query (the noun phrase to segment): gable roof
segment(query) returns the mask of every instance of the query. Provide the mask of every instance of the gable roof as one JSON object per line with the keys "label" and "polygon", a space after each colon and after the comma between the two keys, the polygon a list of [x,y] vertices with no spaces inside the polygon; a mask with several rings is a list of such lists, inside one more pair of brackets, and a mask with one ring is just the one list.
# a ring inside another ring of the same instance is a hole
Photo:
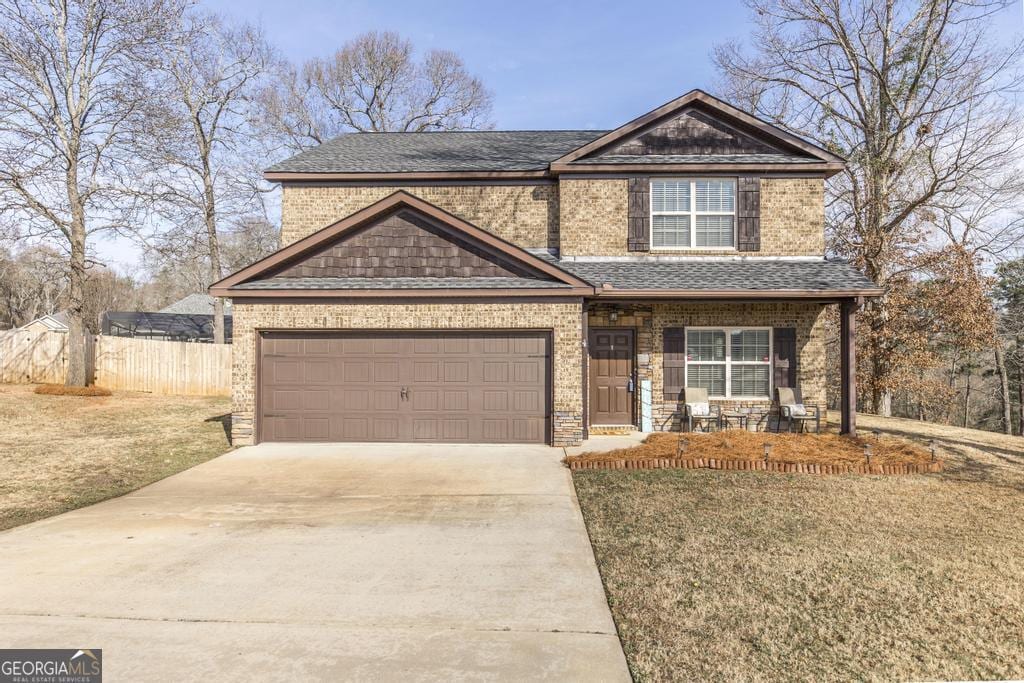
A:
{"label": "gable roof", "polygon": [[[834,172],[840,170],[845,162],[841,157],[741,110],[700,90],[692,91],[594,139],[551,162],[551,170],[556,173],[575,170],[578,165],[586,165],[589,171],[604,164],[606,159],[596,155],[628,140],[637,138],[653,128],[693,110],[708,114],[716,121],[735,129],[738,134],[760,142],[777,152],[767,159],[762,157],[767,149],[752,155],[728,155],[713,162],[705,155],[697,155],[702,163],[739,163],[746,164],[777,163],[781,165],[802,164],[820,166],[822,170]],[[686,163],[688,161],[653,155],[613,155],[612,163],[620,169],[632,163],[643,163],[647,165]]]}
{"label": "gable roof", "polygon": [[[397,191],[383,199],[331,225],[326,227],[223,279],[210,287],[211,295],[232,297],[289,296],[381,296],[381,290],[401,291],[402,296],[437,296],[454,287],[448,278],[419,277],[401,278],[364,277],[360,272],[354,276],[308,277],[301,268],[295,268],[303,259],[322,258],[326,249],[345,240],[378,221],[401,212],[410,213],[416,219],[470,247],[478,253],[491,255],[498,261],[514,265],[528,277],[454,278],[473,282],[460,282],[459,293],[463,295],[492,295],[497,291],[526,295],[579,295],[592,292],[592,288],[583,280],[543,259],[404,191]],[[301,276],[286,277],[289,272]]]}
{"label": "gable roof", "polygon": [[54,313],[44,315],[25,324],[22,328],[26,328],[36,323],[38,323],[53,331],[66,332],[69,328],[69,318],[66,311],[59,311]]}
{"label": "gable roof", "polygon": [[575,149],[605,132],[600,130],[536,130],[532,131],[446,131],[411,133],[350,133],[342,135],[272,166],[264,172],[267,180],[286,180],[311,174],[355,177],[383,174],[477,174],[480,178],[495,173],[506,173],[546,175],[550,161]]}
{"label": "gable roof", "polygon": [[[193,293],[157,311],[161,313],[185,314],[194,315],[213,315],[214,311],[214,297],[204,293]],[[232,302],[226,300],[225,305],[225,315],[231,315],[230,307]]]}
{"label": "gable roof", "polygon": [[[264,172],[266,180],[278,182],[298,181],[439,180],[460,179],[551,178],[563,173],[630,172],[808,172],[832,175],[843,168],[844,159],[700,90],[693,90],[611,131],[599,130],[469,131],[347,133],[272,166]],[[618,154],[615,148],[689,112],[751,144],[749,149],[737,154]]]}

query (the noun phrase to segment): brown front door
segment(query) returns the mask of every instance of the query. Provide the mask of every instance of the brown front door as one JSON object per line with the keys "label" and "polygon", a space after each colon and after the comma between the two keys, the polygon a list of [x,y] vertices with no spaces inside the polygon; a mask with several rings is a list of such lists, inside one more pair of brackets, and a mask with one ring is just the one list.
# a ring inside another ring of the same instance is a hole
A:
{"label": "brown front door", "polygon": [[634,425],[633,410],[634,335],[632,330],[608,329],[591,329],[589,336],[589,400],[591,425]]}
{"label": "brown front door", "polygon": [[549,439],[550,409],[549,334],[535,332],[266,332],[261,336],[259,376],[259,428],[262,441],[361,441],[503,443],[544,443]]}

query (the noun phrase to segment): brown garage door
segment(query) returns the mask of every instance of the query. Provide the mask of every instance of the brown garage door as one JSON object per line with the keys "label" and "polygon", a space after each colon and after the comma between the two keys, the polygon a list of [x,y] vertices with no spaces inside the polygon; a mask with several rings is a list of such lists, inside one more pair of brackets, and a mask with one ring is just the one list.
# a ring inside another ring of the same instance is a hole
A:
{"label": "brown garage door", "polygon": [[389,332],[357,333],[301,333],[269,332],[262,334],[259,379],[259,430],[263,441],[361,441],[503,443],[542,443],[548,441],[550,408],[549,336],[544,333],[421,332],[404,334]]}

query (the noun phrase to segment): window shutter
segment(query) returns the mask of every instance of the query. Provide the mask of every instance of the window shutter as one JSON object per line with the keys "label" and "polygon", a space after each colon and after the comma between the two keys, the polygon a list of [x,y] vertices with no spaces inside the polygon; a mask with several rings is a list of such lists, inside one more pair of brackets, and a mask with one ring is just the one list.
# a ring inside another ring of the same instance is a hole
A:
{"label": "window shutter", "polygon": [[740,176],[738,180],[737,225],[737,251],[760,251],[760,176]]}
{"label": "window shutter", "polygon": [[628,180],[628,226],[627,251],[649,251],[650,247],[650,182],[648,177],[635,177]]}
{"label": "window shutter", "polygon": [[665,400],[677,401],[681,399],[682,392],[685,386],[686,347],[685,334],[685,328],[664,328],[663,333],[663,396]]}
{"label": "window shutter", "polygon": [[774,328],[773,333],[773,387],[783,387],[796,388],[797,380],[798,361],[796,339],[796,328]]}

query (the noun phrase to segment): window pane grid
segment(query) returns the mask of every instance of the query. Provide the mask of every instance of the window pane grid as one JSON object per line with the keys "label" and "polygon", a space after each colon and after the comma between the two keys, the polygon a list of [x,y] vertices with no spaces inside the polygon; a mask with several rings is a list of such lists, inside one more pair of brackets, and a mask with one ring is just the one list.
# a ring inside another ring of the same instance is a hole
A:
{"label": "window pane grid", "polygon": [[726,368],[724,364],[717,364],[711,365],[698,364],[689,366],[687,374],[687,388],[706,388],[709,396],[725,396],[726,378]]}
{"label": "window pane grid", "polygon": [[652,246],[677,247],[688,247],[690,243],[690,215],[657,215],[653,217],[652,230]]}
{"label": "window pane grid", "polygon": [[771,389],[771,350],[770,329],[741,329],[733,328],[713,329],[691,328],[686,331],[686,387],[707,389],[709,395],[718,398],[769,398]]}
{"label": "window pane grid", "polygon": [[708,179],[704,180],[651,180],[652,248],[735,248],[735,221],[736,187],[734,180]]}

